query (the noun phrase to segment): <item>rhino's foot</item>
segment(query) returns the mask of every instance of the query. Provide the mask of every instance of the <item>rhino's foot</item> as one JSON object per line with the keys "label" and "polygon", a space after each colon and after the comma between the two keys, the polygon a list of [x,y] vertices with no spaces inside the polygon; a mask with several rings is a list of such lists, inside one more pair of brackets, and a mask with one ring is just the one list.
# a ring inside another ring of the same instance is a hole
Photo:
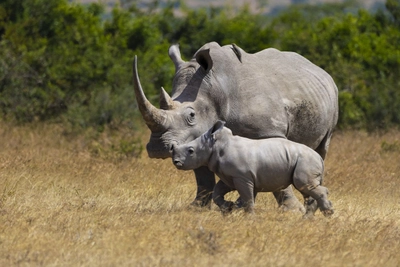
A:
{"label": "rhino's foot", "polygon": [[304,219],[309,220],[313,220],[315,218],[314,213],[306,213],[301,217]]}
{"label": "rhino's foot", "polygon": [[305,213],[305,209],[304,207],[295,196],[291,186],[290,186],[285,189],[279,191],[273,192],[275,198],[279,206],[279,210],[283,212],[291,211]]}
{"label": "rhino's foot", "polygon": [[303,218],[308,219],[309,219],[313,218],[315,213],[318,208],[318,205],[316,200],[311,197],[306,197],[304,203],[306,208],[305,209],[305,213],[303,217]]}
{"label": "rhino's foot", "polygon": [[192,207],[208,208],[209,210],[211,207],[211,194],[208,194],[210,195],[199,197],[199,196],[195,198],[193,202],[191,204]]}
{"label": "rhino's foot", "polygon": [[239,197],[234,203],[234,207],[235,209],[239,209],[244,207],[244,203],[242,199]]}
{"label": "rhino's foot", "polygon": [[[331,218],[334,213],[334,210],[332,209],[326,209],[328,210],[323,210],[321,211],[324,216],[328,218]],[[303,219],[314,219],[315,217],[314,218],[314,213],[312,212],[307,212],[303,215]]]}
{"label": "rhino's foot", "polygon": [[305,208],[297,199],[298,198],[292,197],[294,198],[287,199],[279,206],[279,210],[282,212],[289,212],[287,211],[295,212],[299,212],[303,214],[306,213],[306,209]]}
{"label": "rhino's foot", "polygon": [[328,218],[331,218],[334,213],[334,210],[332,209],[326,209],[328,210],[323,210],[321,211],[324,216]]}
{"label": "rhino's foot", "polygon": [[220,206],[219,207],[220,209],[223,214],[227,214],[231,212],[235,206],[235,203],[231,201],[226,201]]}
{"label": "rhino's foot", "polygon": [[309,197],[305,199],[306,214],[307,213],[313,213],[313,215],[318,208],[318,204],[317,201],[313,198],[311,197]]}

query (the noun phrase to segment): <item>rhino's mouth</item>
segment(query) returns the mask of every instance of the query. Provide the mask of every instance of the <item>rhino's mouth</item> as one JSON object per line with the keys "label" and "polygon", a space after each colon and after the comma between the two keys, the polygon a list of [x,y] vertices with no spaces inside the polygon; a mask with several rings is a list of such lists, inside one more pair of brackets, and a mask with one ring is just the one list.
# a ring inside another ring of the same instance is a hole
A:
{"label": "rhino's mouth", "polygon": [[174,160],[173,162],[177,169],[183,169],[183,163],[182,162],[178,160]]}
{"label": "rhino's mouth", "polygon": [[166,146],[162,143],[158,144],[150,143],[150,142],[146,145],[146,149],[150,158],[154,158],[165,159],[171,157],[168,147],[164,147]]}
{"label": "rhino's mouth", "polygon": [[146,146],[147,151],[150,158],[158,158],[163,159],[170,158],[171,156],[171,147],[173,142],[169,142],[163,141],[162,136],[162,134],[155,134],[153,133],[150,138],[149,142]]}

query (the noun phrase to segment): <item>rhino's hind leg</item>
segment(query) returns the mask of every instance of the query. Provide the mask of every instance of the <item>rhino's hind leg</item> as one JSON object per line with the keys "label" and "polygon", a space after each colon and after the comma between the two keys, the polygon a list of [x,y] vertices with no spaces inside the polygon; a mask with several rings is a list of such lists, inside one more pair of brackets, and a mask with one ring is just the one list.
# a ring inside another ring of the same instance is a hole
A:
{"label": "rhino's hind leg", "polygon": [[325,159],[327,153],[329,148],[330,142],[332,136],[332,132],[330,130],[325,136],[319,145],[315,150],[322,158],[323,159]]}
{"label": "rhino's hind leg", "polygon": [[303,193],[304,198],[304,202],[305,210],[306,210],[304,215],[303,218],[311,218],[313,217],[315,213],[318,208],[318,206],[317,201],[313,198],[307,195],[304,195]]}
{"label": "rhino's hind leg", "polygon": [[323,174],[324,170],[323,161],[320,157],[313,157],[303,161],[298,161],[295,170],[293,174],[293,184],[302,194],[305,200],[306,210],[305,218],[309,218],[314,217],[313,216],[318,207],[325,216],[329,216],[333,214],[333,210],[331,202],[328,199],[328,189],[321,185],[323,180]]}
{"label": "rhino's hind leg", "polygon": [[285,189],[279,191],[273,192],[275,198],[278,203],[279,207],[282,211],[294,211],[298,212],[299,211],[304,214],[305,213],[305,209],[303,205],[301,203],[296,197],[292,189],[292,186],[290,186]]}
{"label": "rhino's hind leg", "polygon": [[301,190],[302,195],[303,194],[305,200],[306,210],[306,214],[303,216],[306,218],[310,218],[314,216],[315,211],[319,208],[323,215],[327,217],[330,217],[334,212],[332,205],[332,203],[328,200],[328,196],[329,192],[327,188],[323,186],[319,185],[318,186],[311,188],[307,188],[307,187]]}
{"label": "rhino's hind leg", "polygon": [[214,188],[215,184],[215,176],[213,172],[211,171],[206,167],[201,167],[199,168],[194,170],[195,176],[196,176],[197,188],[197,193],[195,199],[191,204],[192,206],[206,207],[210,208],[211,206],[212,192]]}

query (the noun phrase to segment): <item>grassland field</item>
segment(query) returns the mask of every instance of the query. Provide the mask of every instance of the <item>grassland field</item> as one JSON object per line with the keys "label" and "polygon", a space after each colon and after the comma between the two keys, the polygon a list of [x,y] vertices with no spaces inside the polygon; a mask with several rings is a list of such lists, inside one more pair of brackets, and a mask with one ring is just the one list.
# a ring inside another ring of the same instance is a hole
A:
{"label": "grassland field", "polygon": [[[280,213],[271,193],[261,193],[256,197],[256,216],[246,216],[241,209],[223,217],[214,204],[208,210],[189,206],[195,195],[196,187],[193,172],[177,171],[169,160],[149,159],[143,150],[140,157],[127,157],[101,148],[116,142],[123,134],[105,134],[100,144],[81,135],[75,136],[65,134],[61,126],[45,124],[25,126],[13,126],[0,121],[0,266],[315,266],[400,266],[400,130],[392,130],[380,133],[368,133],[361,131],[336,131],[325,164],[325,185],[330,189],[330,198],[336,211],[332,219],[326,219],[318,210],[314,220],[303,220],[301,214],[292,212]],[[147,129],[137,135],[144,146],[148,135]],[[237,198],[237,192],[232,192],[228,197],[233,200]]]}

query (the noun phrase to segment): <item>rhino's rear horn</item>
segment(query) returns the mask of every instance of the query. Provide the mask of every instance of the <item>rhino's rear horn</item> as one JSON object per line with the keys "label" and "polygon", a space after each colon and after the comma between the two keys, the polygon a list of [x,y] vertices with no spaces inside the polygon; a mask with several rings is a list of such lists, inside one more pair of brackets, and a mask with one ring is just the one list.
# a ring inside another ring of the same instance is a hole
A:
{"label": "rhino's rear horn", "polygon": [[175,108],[176,108],[176,104],[168,94],[163,87],[161,87],[160,96],[160,108],[164,110],[171,110]]}
{"label": "rhino's rear horn", "polygon": [[147,125],[152,132],[159,132],[164,130],[167,117],[166,111],[157,108],[152,105],[148,100],[145,95],[141,85],[137,69],[137,55],[134,59],[133,70],[134,89],[138,107]]}

